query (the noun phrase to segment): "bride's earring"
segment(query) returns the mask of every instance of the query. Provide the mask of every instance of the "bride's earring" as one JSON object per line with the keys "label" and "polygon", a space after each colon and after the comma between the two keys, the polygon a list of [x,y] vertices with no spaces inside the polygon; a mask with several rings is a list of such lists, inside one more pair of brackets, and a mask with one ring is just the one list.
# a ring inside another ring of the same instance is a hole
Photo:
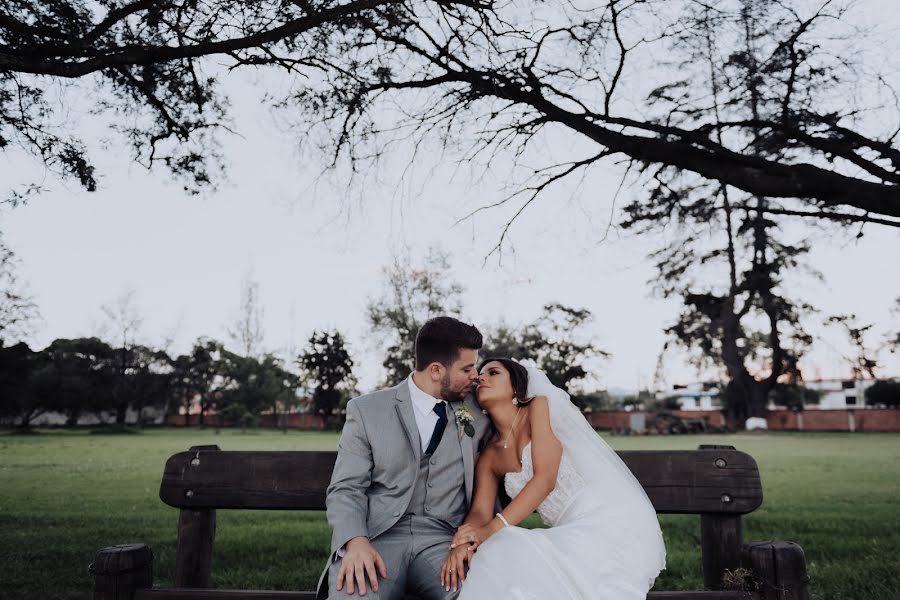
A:
{"label": "bride's earring", "polygon": [[518,406],[519,404],[519,402],[517,398],[515,397],[513,397],[512,402],[512,404]]}

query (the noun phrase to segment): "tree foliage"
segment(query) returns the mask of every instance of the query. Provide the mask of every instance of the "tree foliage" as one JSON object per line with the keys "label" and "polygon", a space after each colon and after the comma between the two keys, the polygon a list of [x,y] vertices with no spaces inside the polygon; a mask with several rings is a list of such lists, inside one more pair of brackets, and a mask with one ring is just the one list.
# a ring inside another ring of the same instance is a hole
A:
{"label": "tree foliage", "polygon": [[[727,187],[768,201],[760,210],[766,214],[812,215],[843,220],[876,220],[897,226],[900,215],[900,151],[895,147],[897,106],[872,64],[856,64],[848,51],[861,37],[848,23],[850,3],[741,0],[638,2],[607,0],[588,5],[534,2],[452,7],[439,13],[426,3],[410,2],[359,14],[352,31],[334,31],[326,51],[314,59],[326,77],[297,95],[311,128],[329,138],[336,156],[358,164],[379,157],[396,139],[432,139],[467,161],[480,156],[488,163],[503,151],[522,160],[524,184],[505,201],[516,203],[520,212],[547,188],[612,156],[624,158],[652,183],[661,174],[680,174],[690,186]],[[566,134],[589,148],[570,159],[535,166],[531,150],[557,134]],[[777,154],[759,152],[760,145],[785,149]],[[873,92],[862,97],[855,93],[862,85]],[[660,84],[644,91],[646,80]],[[404,110],[381,110],[399,103]],[[697,60],[699,49],[709,60]]]}
{"label": "tree foliage", "polygon": [[865,393],[866,403],[870,405],[891,407],[894,408],[900,406],[900,381],[896,380],[879,380],[866,389]]}
{"label": "tree foliage", "polygon": [[459,316],[462,306],[461,298],[463,287],[454,280],[448,253],[433,247],[417,262],[410,257],[398,258],[384,270],[384,292],[379,298],[371,299],[367,306],[367,321],[375,338],[385,346],[383,365],[386,371],[385,380],[386,385],[394,385],[406,378],[415,367],[415,337],[420,327],[430,318],[441,315]]}
{"label": "tree foliage", "polygon": [[[813,341],[802,321],[814,308],[791,294],[794,282],[804,275],[819,277],[804,264],[811,243],[786,227],[786,210],[771,194],[743,187],[726,178],[703,180],[666,165],[650,170],[650,194],[626,205],[623,226],[666,241],[652,256],[658,273],[654,288],[665,298],[678,298],[684,306],[675,323],[666,330],[674,342],[690,352],[698,365],[721,369],[727,383],[723,394],[731,417],[740,424],[749,416],[763,416],[771,393],[779,384],[793,385],[802,379],[797,362]],[[741,143],[745,155],[772,162],[790,162],[810,152],[807,141],[788,134],[784,127],[754,131],[739,124],[780,122],[793,128],[815,128],[808,111],[839,87],[844,66],[817,58],[819,50],[807,37],[832,14],[826,6],[804,19],[783,3],[760,0],[739,0],[734,13],[717,10],[721,4],[697,4],[688,14],[687,27],[669,42],[681,50],[686,79],[676,85],[657,89],[651,96],[652,104],[665,107],[675,124],[705,122],[705,130],[720,144]],[[704,96],[715,110],[700,117],[694,108]]]}
{"label": "tree foliage", "polygon": [[20,339],[30,332],[40,316],[37,305],[20,280],[17,270],[20,263],[14,253],[5,243],[0,232],[0,347],[14,340]]}
{"label": "tree foliage", "polygon": [[40,388],[35,374],[44,367],[46,360],[38,353],[34,352],[23,342],[10,346],[0,346],[0,420],[12,423],[19,419],[18,425],[23,428],[28,428],[32,420],[47,410],[43,400],[47,397]]}
{"label": "tree foliage", "polygon": [[583,407],[589,406],[598,407],[608,401],[607,397],[597,393],[593,395],[584,394],[576,387],[589,373],[594,361],[610,356],[589,339],[584,330],[593,317],[588,309],[571,307],[558,303],[549,303],[543,307],[541,315],[533,322],[518,329],[502,324],[490,330],[486,338],[486,345],[481,352],[482,358],[497,357],[509,357],[519,360],[532,360],[546,373],[551,383],[569,392],[574,402]]}
{"label": "tree foliage", "polygon": [[[85,0],[7,0],[0,15],[0,147],[11,145],[24,149],[43,162],[53,173],[76,180],[89,191],[97,188],[96,166],[80,133],[59,111],[87,94],[100,100],[90,109],[108,115],[113,129],[131,144],[135,159],[148,167],[161,166],[183,182],[186,190],[194,192],[214,184],[223,171],[217,132],[229,129],[228,103],[214,74],[218,67],[202,58],[216,56],[216,62],[252,68],[268,65],[295,74],[307,65],[307,57],[316,53],[319,27],[343,28],[348,16],[373,7],[394,4],[393,0],[310,1],[202,2],[175,0],[107,0],[92,3]],[[15,190],[10,199],[21,202],[24,192]]]}
{"label": "tree foliage", "polygon": [[[211,57],[228,69],[274,67],[299,83],[274,103],[296,110],[311,129],[325,129],[334,157],[362,161],[378,157],[395,140],[432,134],[466,159],[508,150],[520,158],[549,131],[562,131],[594,147],[582,156],[540,167],[513,198],[526,205],[547,187],[611,156],[623,157],[652,176],[658,169],[676,169],[695,181],[721,183],[772,200],[766,211],[896,223],[900,215],[900,153],[895,146],[896,103],[875,65],[847,49],[865,37],[848,25],[852,3],[846,0],[756,2],[748,0],[601,1],[588,5],[540,2],[496,3],[476,0],[224,1],[212,3],[153,0],[87,2],[83,0],[17,0],[5,2],[0,34],[0,145],[22,146],[57,173],[75,178],[88,189],[96,188],[95,166],[77,133],[59,115],[59,93],[83,94],[87,87],[145,165],[162,164],[194,191],[213,183],[221,171],[215,132],[229,127],[227,99],[223,97]],[[692,51],[711,37],[713,58],[724,67],[714,95],[701,82],[710,79],[706,63],[693,60]],[[772,6],[752,34],[752,51],[743,44],[745,17],[763,3]],[[789,150],[782,156],[764,156],[748,150],[748,143],[765,139]],[[748,112],[742,73],[750,68],[758,85]],[[643,81],[659,81],[655,89],[644,89]],[[65,85],[83,78],[82,86]]]}
{"label": "tree foliage", "polygon": [[297,363],[303,373],[305,382],[313,388],[313,406],[315,413],[323,416],[326,427],[334,427],[343,420],[338,416],[338,411],[356,391],[356,380],[352,371],[354,363],[348,352],[342,333],[336,331],[315,331],[309,339],[307,349],[297,357]]}

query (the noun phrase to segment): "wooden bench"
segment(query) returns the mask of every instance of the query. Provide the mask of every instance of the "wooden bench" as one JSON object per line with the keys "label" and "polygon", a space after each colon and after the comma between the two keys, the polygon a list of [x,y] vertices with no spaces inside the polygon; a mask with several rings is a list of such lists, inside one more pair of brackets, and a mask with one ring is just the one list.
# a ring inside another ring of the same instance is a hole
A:
{"label": "wooden bench", "polygon": [[[222,600],[236,598],[255,600],[314,600],[314,591],[287,592],[207,589],[211,574],[217,509],[325,510],[325,493],[337,453],[272,451],[240,452],[220,451],[217,446],[197,446],[171,457],[166,464],[160,488],[160,499],[179,510],[174,588],[152,588],[152,552],[146,544],[130,544],[100,549],[90,569],[94,576],[94,600]],[[758,467],[752,457],[729,446],[701,446],[697,451],[624,451],[619,453],[644,487],[659,514],[700,514],[700,537],[705,591],[650,592],[649,600],[809,600],[805,558],[802,549],[795,543],[775,541],[743,543],[741,518],[761,505],[762,491]]]}

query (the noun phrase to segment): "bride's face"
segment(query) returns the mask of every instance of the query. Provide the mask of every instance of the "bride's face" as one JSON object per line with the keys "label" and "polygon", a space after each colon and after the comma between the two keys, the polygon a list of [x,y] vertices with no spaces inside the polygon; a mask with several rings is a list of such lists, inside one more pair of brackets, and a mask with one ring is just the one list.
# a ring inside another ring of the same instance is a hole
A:
{"label": "bride's face", "polygon": [[514,392],[508,370],[499,361],[491,361],[483,366],[478,378],[477,399],[482,406],[486,406],[499,401],[511,402]]}

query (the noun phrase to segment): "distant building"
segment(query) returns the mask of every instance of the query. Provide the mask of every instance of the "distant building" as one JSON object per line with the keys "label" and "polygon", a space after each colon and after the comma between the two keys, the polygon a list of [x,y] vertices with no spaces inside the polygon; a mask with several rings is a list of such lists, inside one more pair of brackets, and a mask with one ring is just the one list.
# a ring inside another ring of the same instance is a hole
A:
{"label": "distant building", "polygon": [[820,393],[819,409],[865,408],[865,390],[875,383],[878,379],[822,379],[814,381],[804,381],[804,386]]}
{"label": "distant building", "polygon": [[722,406],[719,398],[720,390],[715,387],[704,390],[704,384],[700,383],[693,383],[686,385],[675,385],[672,390],[657,393],[656,398],[660,401],[675,399],[679,404],[680,410],[691,411],[700,411],[721,410]]}

